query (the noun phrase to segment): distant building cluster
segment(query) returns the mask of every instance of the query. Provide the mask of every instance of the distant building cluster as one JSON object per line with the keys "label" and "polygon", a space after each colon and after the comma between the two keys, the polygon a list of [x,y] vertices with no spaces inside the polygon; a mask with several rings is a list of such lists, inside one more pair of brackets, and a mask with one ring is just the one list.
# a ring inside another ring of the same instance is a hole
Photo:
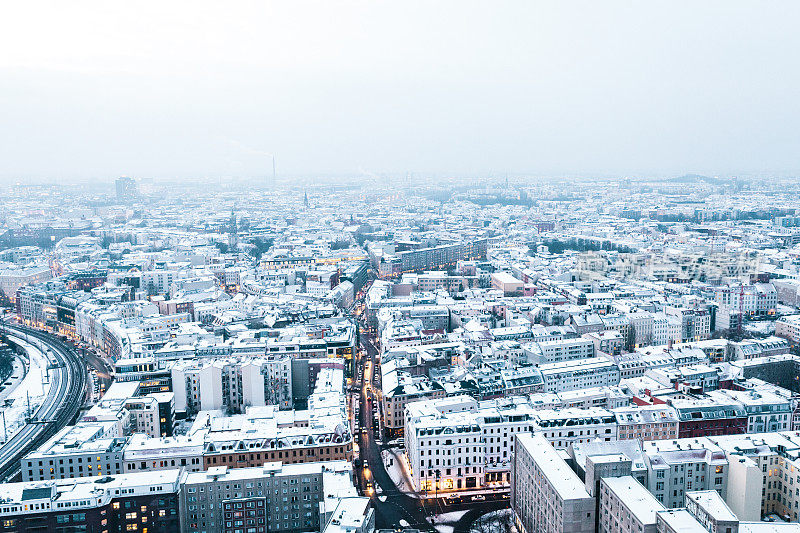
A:
{"label": "distant building cluster", "polygon": [[[510,524],[519,533],[687,533],[795,533],[800,527],[800,207],[793,184],[698,183],[695,187],[661,181],[579,184],[559,180],[515,188],[473,183],[444,196],[438,185],[414,189],[345,186],[194,190],[161,188],[147,180],[119,178],[105,194],[83,200],[66,191],[32,189],[4,198],[4,233],[0,234],[0,296],[17,323],[70,340],[90,365],[90,396],[74,424],[60,427],[19,462],[21,481],[2,485],[0,531],[247,533],[293,532],[370,533],[397,513],[398,490],[407,516],[457,504],[462,511],[488,500],[510,504]],[[12,428],[30,422],[14,397],[3,407]],[[27,368],[36,363],[30,353],[17,363]]]}

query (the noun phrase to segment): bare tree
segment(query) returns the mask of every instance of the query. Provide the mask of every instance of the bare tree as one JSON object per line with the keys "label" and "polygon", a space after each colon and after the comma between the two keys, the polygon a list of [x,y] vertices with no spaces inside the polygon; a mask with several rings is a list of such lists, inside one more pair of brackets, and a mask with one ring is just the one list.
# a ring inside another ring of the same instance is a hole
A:
{"label": "bare tree", "polygon": [[510,509],[504,509],[483,515],[473,522],[470,528],[470,533],[512,533],[516,532],[512,516],[513,514]]}

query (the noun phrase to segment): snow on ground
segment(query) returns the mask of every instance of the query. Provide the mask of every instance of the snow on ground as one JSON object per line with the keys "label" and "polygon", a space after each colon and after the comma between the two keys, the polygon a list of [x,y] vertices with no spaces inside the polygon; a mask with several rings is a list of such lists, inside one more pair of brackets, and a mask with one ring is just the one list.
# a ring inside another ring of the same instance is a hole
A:
{"label": "snow on ground", "polygon": [[516,533],[517,531],[513,519],[512,509],[500,509],[502,510],[493,511],[483,515],[475,522],[472,525],[472,531],[476,531],[482,533]]}
{"label": "snow on ground", "polygon": [[454,524],[460,520],[469,510],[461,510],[459,511],[453,511],[441,514],[433,515],[433,517],[428,517],[428,521],[431,522],[432,518],[435,523]]}
{"label": "snow on ground", "polygon": [[[30,402],[30,407],[32,412],[36,411],[49,391],[50,385],[47,375],[47,358],[37,347],[19,339],[19,345],[26,350],[29,360],[29,367],[24,379],[19,384],[9,395],[7,401],[12,405],[0,408],[5,419],[5,430],[9,439],[20,427],[24,426],[28,407],[28,398]],[[0,440],[5,438],[2,427],[0,427]]]}
{"label": "snow on ground", "polygon": [[25,377],[26,369],[26,365],[21,356],[15,356],[13,360],[13,366],[11,375],[6,379],[5,383],[10,383],[0,393],[0,403],[4,402],[7,397],[16,389]]}
{"label": "snow on ground", "polygon": [[483,515],[482,514],[482,518],[487,519],[491,519],[502,518],[507,516],[511,514],[512,510],[510,509],[501,509],[496,511],[492,511]]}
{"label": "snow on ground", "polygon": [[46,357],[38,348],[23,341],[20,341],[20,345],[25,349],[29,357],[29,369],[27,374],[21,384],[14,390],[10,396],[13,399],[25,399],[29,395],[32,401],[34,397],[40,398],[46,395],[49,390],[50,384],[45,382],[47,379],[47,371],[48,361]]}
{"label": "snow on ground", "polygon": [[403,471],[402,464],[398,457],[397,457],[387,450],[382,450],[381,455],[385,468],[392,481],[399,490],[404,491],[410,490],[407,484]]}
{"label": "snow on ground", "polygon": [[759,322],[749,322],[743,325],[744,329],[750,332],[762,335],[770,335],[774,334],[775,328],[775,323],[772,321],[761,321]]}
{"label": "snow on ground", "polygon": [[454,511],[436,515],[427,518],[428,522],[432,524],[438,533],[453,533],[455,524],[469,511],[467,510],[463,510],[461,511]]}

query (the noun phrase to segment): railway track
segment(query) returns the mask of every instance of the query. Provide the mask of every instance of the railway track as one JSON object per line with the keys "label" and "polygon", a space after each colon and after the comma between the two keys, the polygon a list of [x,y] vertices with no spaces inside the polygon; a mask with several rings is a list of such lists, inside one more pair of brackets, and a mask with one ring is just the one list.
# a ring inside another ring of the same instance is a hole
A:
{"label": "railway track", "polygon": [[0,480],[4,482],[16,479],[20,474],[20,462],[23,457],[43,444],[61,429],[73,420],[84,403],[87,384],[86,366],[74,349],[56,337],[26,327],[4,324],[4,330],[9,342],[14,343],[15,339],[25,341],[39,348],[55,366],[50,372],[51,386],[47,395],[28,423],[22,427],[4,444],[0,448]]}

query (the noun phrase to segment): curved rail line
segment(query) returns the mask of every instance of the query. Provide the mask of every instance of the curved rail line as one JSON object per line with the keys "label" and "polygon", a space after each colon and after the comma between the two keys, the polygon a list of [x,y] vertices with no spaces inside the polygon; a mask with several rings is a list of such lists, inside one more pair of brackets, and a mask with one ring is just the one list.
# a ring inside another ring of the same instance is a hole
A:
{"label": "curved rail line", "polygon": [[0,448],[0,480],[5,481],[14,480],[20,473],[20,459],[43,444],[61,429],[72,421],[84,403],[87,384],[86,366],[74,349],[56,337],[26,327],[4,324],[5,333],[13,344],[15,337],[34,345],[47,355],[48,360],[56,365],[50,372],[51,387],[43,402],[35,412],[31,421],[21,428],[4,444]]}

